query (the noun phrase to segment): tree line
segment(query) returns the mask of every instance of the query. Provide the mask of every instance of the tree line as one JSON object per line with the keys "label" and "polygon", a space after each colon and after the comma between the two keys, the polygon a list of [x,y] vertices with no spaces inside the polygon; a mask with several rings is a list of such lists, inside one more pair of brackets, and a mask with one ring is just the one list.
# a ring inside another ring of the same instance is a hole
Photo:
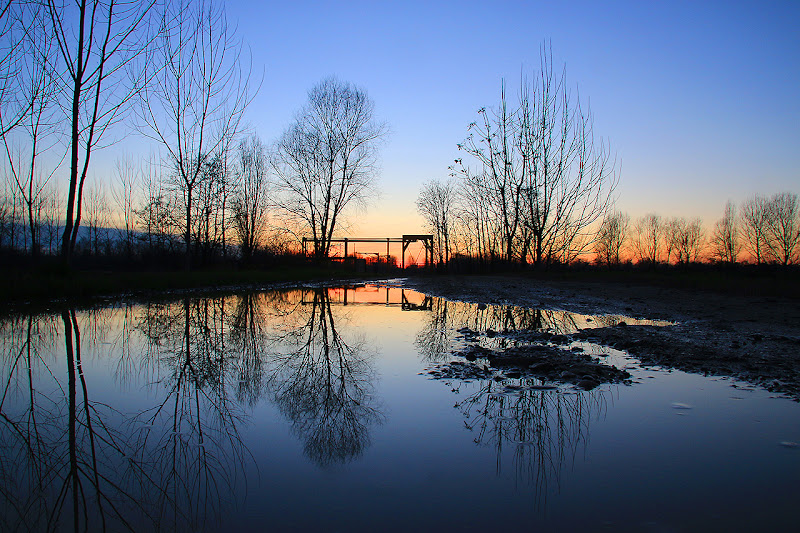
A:
{"label": "tree line", "polygon": [[[310,90],[308,102],[279,140],[268,146],[248,128],[245,115],[259,88],[246,47],[227,20],[223,0],[167,0],[163,1],[83,0],[78,2],[5,0],[0,7],[0,136],[2,143],[3,188],[0,203],[0,248],[17,253],[59,255],[67,265],[75,254],[131,257],[176,255],[182,257],[186,267],[232,257],[247,261],[260,251],[284,251],[299,233],[312,233],[317,255],[328,254],[330,237],[343,222],[346,210],[362,201],[374,183],[377,144],[387,128],[373,118],[373,103],[364,90],[335,78],[326,78]],[[98,180],[93,155],[132,134],[149,142],[151,157],[119,156],[112,174]]]}
{"label": "tree line", "polygon": [[619,180],[619,168],[608,144],[594,135],[592,113],[566,83],[566,69],[555,71],[549,44],[541,47],[540,66],[532,76],[521,75],[516,97],[510,97],[504,80],[497,107],[478,109],[478,119],[469,125],[467,139],[457,146],[465,154],[450,166],[450,179],[425,182],[415,203],[433,236],[435,262],[446,268],[452,261],[484,264],[531,265],[535,267],[589,260],[609,266],[625,262],[690,264],[701,261],[731,263],[741,262],[791,264],[800,262],[800,207],[795,193],[785,192],[768,197],[754,196],[737,208],[729,201],[722,217],[708,234],[700,219],[668,218],[650,213],[632,222],[629,215],[614,210],[614,192]]}
{"label": "tree line", "polygon": [[540,54],[540,67],[531,77],[522,74],[515,97],[510,97],[505,82],[501,84],[499,103],[495,108],[479,108],[477,120],[469,125],[467,138],[457,147],[465,154],[450,166],[451,178],[449,182],[431,181],[424,186],[417,200],[417,207],[433,231],[437,260],[445,264],[454,256],[468,256],[485,262],[530,263],[538,266],[556,263],[569,263],[581,256],[592,246],[590,229],[609,209],[619,177],[619,168],[608,144],[594,134],[592,114],[588,106],[568,86],[565,68],[559,72],[554,68],[551,47],[544,45]]}

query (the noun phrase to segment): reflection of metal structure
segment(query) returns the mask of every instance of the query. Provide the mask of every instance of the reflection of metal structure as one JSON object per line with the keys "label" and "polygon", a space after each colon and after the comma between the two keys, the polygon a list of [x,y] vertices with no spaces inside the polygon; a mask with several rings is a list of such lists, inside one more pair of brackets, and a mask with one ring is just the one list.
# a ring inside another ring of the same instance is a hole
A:
{"label": "reflection of metal structure", "polygon": [[[374,291],[364,287],[342,287],[328,290],[328,305],[378,305],[387,307],[400,306],[403,311],[431,311],[433,303],[433,297],[395,287],[373,287]],[[306,305],[314,303],[313,299],[316,289],[302,290],[301,299],[301,304]],[[422,297],[419,302],[409,301],[409,294],[417,294]],[[380,295],[381,289],[385,289],[385,299],[378,299],[374,296]],[[312,299],[307,298],[308,294],[312,294]]]}
{"label": "reflection of metal structure", "polygon": [[[354,238],[330,239],[329,242],[334,243],[344,243],[344,258],[348,258],[348,245],[351,243],[386,243],[386,254],[385,256],[388,263],[390,256],[390,243],[401,243],[402,247],[401,258],[401,268],[405,269],[405,254],[410,244],[421,241],[425,252],[425,259],[424,266],[429,266],[433,261],[433,235],[404,235],[399,238]],[[302,237],[302,250],[304,255],[307,255],[307,245],[314,242],[314,238]]]}

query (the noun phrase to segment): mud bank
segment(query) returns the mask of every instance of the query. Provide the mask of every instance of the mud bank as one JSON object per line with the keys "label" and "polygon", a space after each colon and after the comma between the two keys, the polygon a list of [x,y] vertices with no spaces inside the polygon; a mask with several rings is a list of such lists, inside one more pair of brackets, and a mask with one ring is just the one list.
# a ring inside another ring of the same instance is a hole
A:
{"label": "mud bank", "polygon": [[511,276],[444,276],[404,280],[405,287],[435,296],[464,302],[514,305],[527,308],[554,309],[586,314],[620,314],[638,318],[668,320],[676,324],[667,326],[618,325],[613,327],[586,329],[570,335],[571,340],[585,340],[627,351],[646,364],[710,375],[728,376],[743,380],[800,401],[800,301],[792,298],[744,296],[617,283],[563,282],[546,282]]}

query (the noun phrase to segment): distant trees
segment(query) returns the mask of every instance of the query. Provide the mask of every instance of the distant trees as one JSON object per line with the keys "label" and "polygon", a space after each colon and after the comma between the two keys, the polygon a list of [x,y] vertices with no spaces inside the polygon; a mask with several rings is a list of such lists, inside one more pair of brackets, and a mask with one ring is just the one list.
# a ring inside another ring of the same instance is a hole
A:
{"label": "distant trees", "polygon": [[239,184],[233,200],[233,215],[236,233],[239,239],[242,256],[245,261],[250,260],[260,243],[266,228],[268,184],[268,164],[265,149],[260,139],[254,134],[240,141],[238,154],[239,174]]}
{"label": "distant trees", "polygon": [[[601,140],[595,139],[592,114],[567,87],[565,69],[558,75],[554,70],[551,50],[543,45],[540,57],[540,67],[531,79],[521,77],[518,100],[513,105],[507,101],[504,83],[501,87],[500,103],[496,109],[480,108],[480,120],[470,125],[467,139],[457,146],[470,157],[466,165],[460,158],[452,169],[484,204],[477,209],[487,211],[498,226],[482,247],[493,251],[493,238],[499,240],[499,251],[505,261],[532,262],[536,265],[570,261],[585,251],[590,243],[590,227],[606,214],[611,205],[611,195],[618,181],[616,166],[608,148]],[[476,219],[472,222],[477,228],[487,221]],[[469,167],[469,160],[478,164],[475,168]]]}
{"label": "distant trees", "polygon": [[634,227],[633,244],[636,257],[640,261],[655,264],[660,260],[663,241],[665,233],[665,227],[662,217],[656,214],[651,213],[637,219]]}
{"label": "distant trees", "polygon": [[741,247],[739,225],[737,219],[736,205],[729,200],[726,204],[722,218],[718,220],[715,224],[710,243],[712,256],[721,262],[731,264],[736,263]]}
{"label": "distant trees", "polygon": [[[704,232],[702,226],[702,221],[698,218],[688,220],[684,218],[674,218],[668,226],[669,230],[667,235],[670,242],[670,249],[674,250],[676,262],[680,264],[686,264],[698,261],[703,248],[704,238]],[[667,256],[667,262],[669,262],[669,256]]]}
{"label": "distant trees", "polygon": [[766,225],[767,245],[774,261],[785,266],[796,263],[800,254],[800,205],[796,194],[785,192],[772,196],[767,205],[768,214]]}
{"label": "distant trees", "polygon": [[[187,268],[191,267],[192,243],[192,226],[197,190],[222,185],[227,177],[227,149],[240,126],[242,116],[251,98],[249,83],[250,73],[243,60],[241,43],[235,41],[228,25],[222,5],[212,0],[197,2],[178,0],[169,4],[159,36],[159,62],[165,66],[146,88],[139,111],[142,132],[160,144],[167,152],[167,165],[171,170],[175,185],[180,192],[183,208],[183,235]],[[199,216],[211,216],[207,211]]]}
{"label": "distant trees", "polygon": [[763,263],[767,258],[768,250],[766,229],[769,216],[769,211],[768,200],[758,195],[756,195],[744,202],[740,209],[741,226],[744,239],[744,246],[757,264]]}
{"label": "distant trees", "polygon": [[756,263],[773,262],[785,265],[794,264],[800,261],[800,207],[797,194],[786,192],[773,195],[769,198],[755,195],[742,204],[740,212],[741,226],[744,239],[744,247],[750,254]]}
{"label": "distant trees", "polygon": [[347,208],[365,202],[374,184],[378,144],[388,129],[374,118],[374,104],[365,91],[349,83],[331,77],[323,80],[309,91],[307,104],[298,113],[295,119],[277,143],[272,166],[276,174],[277,186],[283,195],[280,206],[294,219],[311,232],[314,245],[314,257],[319,258],[328,257],[330,250],[331,240]]}
{"label": "distant trees", "polygon": [[417,210],[423,217],[433,233],[434,255],[438,257],[438,263],[447,265],[451,254],[451,235],[454,222],[454,214],[456,199],[456,188],[453,182],[442,183],[437,180],[432,180],[425,184],[416,201]]}
{"label": "distant trees", "polygon": [[598,262],[604,263],[608,265],[616,265],[620,263],[621,259],[621,253],[626,243],[628,237],[630,222],[630,217],[626,214],[618,212],[613,212],[605,216],[596,235],[594,251]]}

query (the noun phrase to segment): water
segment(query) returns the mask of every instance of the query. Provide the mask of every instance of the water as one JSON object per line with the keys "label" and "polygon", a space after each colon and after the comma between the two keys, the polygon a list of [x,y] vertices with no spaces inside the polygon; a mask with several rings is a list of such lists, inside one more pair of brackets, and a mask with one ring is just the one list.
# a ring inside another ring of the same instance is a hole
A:
{"label": "water", "polygon": [[[368,286],[355,289],[312,289],[178,300],[8,319],[0,325],[2,396],[0,403],[1,530],[141,529],[170,530],[480,530],[517,529],[670,531],[795,529],[800,468],[800,405],[732,380],[643,367],[623,352],[583,343],[579,346],[632,373],[632,384],[605,384],[587,392],[568,385],[542,391],[532,379],[432,379],[427,369],[461,357],[450,354],[466,344],[460,330],[512,332],[528,327],[557,334],[634,319],[454,303],[391,287]],[[482,344],[495,348],[521,341],[504,335],[479,338]]]}

